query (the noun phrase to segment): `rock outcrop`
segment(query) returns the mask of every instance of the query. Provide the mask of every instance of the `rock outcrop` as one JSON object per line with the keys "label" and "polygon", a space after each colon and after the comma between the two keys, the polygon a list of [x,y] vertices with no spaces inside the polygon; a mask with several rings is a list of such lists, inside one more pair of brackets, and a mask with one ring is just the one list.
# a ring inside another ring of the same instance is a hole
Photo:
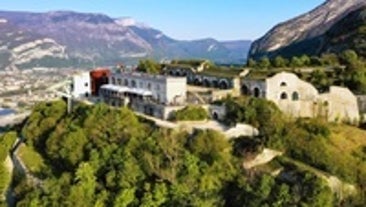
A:
{"label": "rock outcrop", "polygon": [[307,42],[307,44],[311,45],[315,43],[319,44],[319,38],[323,35],[339,21],[346,17],[351,12],[361,8],[361,7],[366,6],[366,0],[327,0],[327,1],[313,10],[288,21],[277,25],[266,34],[252,44],[249,54],[250,57],[257,58],[265,55],[270,56],[278,54],[289,56],[289,53],[298,53],[298,50],[302,50],[302,53],[309,53],[315,51],[311,51],[305,46],[300,44],[295,48],[285,49],[301,42]]}

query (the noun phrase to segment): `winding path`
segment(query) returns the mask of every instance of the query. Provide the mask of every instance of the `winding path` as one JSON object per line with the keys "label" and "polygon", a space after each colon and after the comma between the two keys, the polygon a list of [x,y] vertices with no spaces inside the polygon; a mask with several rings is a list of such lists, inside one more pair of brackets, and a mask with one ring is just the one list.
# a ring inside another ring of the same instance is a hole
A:
{"label": "winding path", "polygon": [[[346,195],[350,195],[356,193],[357,191],[356,187],[353,185],[345,182],[341,180],[337,177],[313,167],[307,164],[291,158],[283,156],[283,159],[287,162],[293,163],[297,166],[301,167],[314,174],[318,177],[326,181],[332,192],[336,194],[338,198],[343,199]],[[268,163],[278,156],[284,155],[282,152],[266,148],[253,159],[243,163],[243,167],[246,169],[250,169],[255,167],[261,165]],[[277,171],[272,174],[280,174]]]}

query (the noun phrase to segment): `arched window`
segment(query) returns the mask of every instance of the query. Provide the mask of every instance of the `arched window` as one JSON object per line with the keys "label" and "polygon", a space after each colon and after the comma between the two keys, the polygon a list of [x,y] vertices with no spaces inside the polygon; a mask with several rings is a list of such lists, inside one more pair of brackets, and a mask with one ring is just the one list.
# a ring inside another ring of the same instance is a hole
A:
{"label": "arched window", "polygon": [[131,87],[135,87],[134,88],[136,87],[136,82],[137,81],[133,80],[131,82]]}
{"label": "arched window", "polygon": [[283,87],[287,86],[287,83],[285,82],[281,82],[280,86]]}
{"label": "arched window", "polygon": [[241,88],[241,91],[242,95],[250,95],[250,92],[248,87],[244,84],[243,84]]}
{"label": "arched window", "polygon": [[213,87],[215,88],[219,88],[220,87],[219,84],[218,80],[214,80],[212,83]]}
{"label": "arched window", "polygon": [[257,98],[260,97],[260,89],[256,87],[255,89],[254,87],[254,94],[253,92],[255,98],[256,96]]}
{"label": "arched window", "polygon": [[292,93],[292,100],[294,101],[298,101],[299,100],[299,96],[298,91],[297,93],[296,91]]}
{"label": "arched window", "polygon": [[281,100],[285,100],[288,99],[288,96],[286,92],[282,92],[284,93],[281,93],[280,98]]}
{"label": "arched window", "polygon": [[228,85],[227,81],[224,80],[220,82],[220,88],[223,89],[228,89]]}
{"label": "arched window", "polygon": [[194,81],[194,84],[197,85],[201,85],[201,83],[200,79],[196,78]]}
{"label": "arched window", "polygon": [[203,84],[205,87],[211,87],[210,81],[208,79],[204,79]]}
{"label": "arched window", "polygon": [[151,90],[151,83],[148,83],[147,85],[147,89],[150,90]]}
{"label": "arched window", "polygon": [[129,83],[127,79],[124,80],[124,85],[127,86],[129,86]]}
{"label": "arched window", "polygon": [[219,118],[218,114],[216,113],[218,112],[213,112],[212,118],[215,120],[218,120]]}

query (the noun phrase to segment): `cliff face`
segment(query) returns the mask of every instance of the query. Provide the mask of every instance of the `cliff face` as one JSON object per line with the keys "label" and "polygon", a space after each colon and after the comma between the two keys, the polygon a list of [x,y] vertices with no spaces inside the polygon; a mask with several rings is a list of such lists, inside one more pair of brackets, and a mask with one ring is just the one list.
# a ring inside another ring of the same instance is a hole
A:
{"label": "cliff face", "polygon": [[[249,54],[250,57],[257,58],[266,55],[274,55],[285,48],[301,42],[311,41],[307,43],[319,43],[318,37],[323,35],[332,27],[351,12],[360,8],[366,5],[366,0],[327,0],[327,1],[313,10],[288,21],[277,25],[266,34],[252,44]],[[305,53],[309,53],[307,48],[301,48]],[[288,52],[292,51],[296,53],[296,49],[290,49]]]}

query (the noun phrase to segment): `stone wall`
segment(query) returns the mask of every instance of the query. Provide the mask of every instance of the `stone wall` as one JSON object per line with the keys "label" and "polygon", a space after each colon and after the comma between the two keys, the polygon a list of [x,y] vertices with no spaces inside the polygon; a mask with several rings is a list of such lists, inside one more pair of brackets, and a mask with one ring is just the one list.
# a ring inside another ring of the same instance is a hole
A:
{"label": "stone wall", "polygon": [[341,87],[331,86],[329,93],[320,94],[313,85],[300,79],[294,74],[286,72],[282,72],[264,80],[244,80],[241,87],[246,87],[249,91],[251,95],[255,96],[256,92],[254,91],[256,88],[260,90],[260,97],[264,96],[268,100],[273,101],[279,108],[282,111],[286,114],[292,117],[313,117],[320,116],[325,117],[330,121],[343,121],[352,123],[356,123],[360,120],[358,104],[361,104],[361,110],[366,111],[366,96],[357,98],[349,89]]}
{"label": "stone wall", "polygon": [[348,88],[333,86],[330,89],[329,93],[321,94],[320,96],[320,100],[325,111],[321,112],[324,113],[329,121],[343,121],[347,122],[356,123],[360,120],[357,98]]}
{"label": "stone wall", "polygon": [[365,114],[366,114],[366,95],[361,95],[363,96],[357,96],[358,103],[359,107],[360,113]]}

